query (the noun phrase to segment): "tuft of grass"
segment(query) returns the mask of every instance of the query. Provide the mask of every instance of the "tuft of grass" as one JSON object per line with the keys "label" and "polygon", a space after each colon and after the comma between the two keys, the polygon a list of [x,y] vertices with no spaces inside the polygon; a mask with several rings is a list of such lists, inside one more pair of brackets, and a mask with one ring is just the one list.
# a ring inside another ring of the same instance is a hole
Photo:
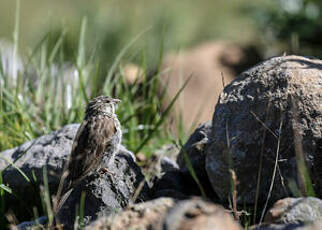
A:
{"label": "tuft of grass", "polygon": [[146,144],[153,136],[154,134],[165,121],[165,120],[169,114],[169,113],[175,102],[178,98],[179,96],[187,85],[192,77],[191,75],[184,83],[182,86],[171,101],[162,114],[160,118],[156,123],[154,128],[150,130],[146,136],[138,147],[134,152],[134,153],[138,153]]}
{"label": "tuft of grass", "polygon": [[43,174],[44,186],[42,197],[44,198],[44,205],[46,209],[46,215],[48,218],[48,225],[50,228],[53,224],[54,218],[53,211],[52,207],[51,200],[50,192],[48,183],[47,170],[46,165],[43,170]]}
{"label": "tuft of grass", "polygon": [[[0,81],[5,84],[0,84],[0,138],[0,151],[11,148],[70,123],[78,123],[82,121],[86,103],[93,97],[102,94],[120,98],[122,101],[117,112],[122,125],[124,136],[124,144],[132,151],[142,150],[144,154],[148,154],[152,148],[159,147],[171,139],[164,124],[166,116],[170,109],[166,107],[166,112],[162,113],[161,106],[165,97],[165,93],[160,93],[159,78],[162,73],[158,70],[152,75],[148,77],[150,70],[146,67],[144,51],[140,52],[141,65],[143,72],[142,82],[134,84],[129,84],[123,71],[122,62],[133,62],[127,59],[127,50],[148,31],[146,30],[141,33],[122,50],[116,58],[114,63],[106,74],[102,74],[100,61],[93,58],[87,58],[89,51],[85,48],[86,24],[86,19],[84,19],[81,27],[79,47],[75,57],[75,63],[65,63],[63,49],[64,32],[59,37],[51,51],[48,46],[49,34],[45,34],[35,49],[30,53],[25,61],[28,65],[25,70],[18,72],[16,82],[12,81],[13,77],[8,71],[4,72],[4,68],[0,63]],[[159,52],[160,59],[162,59],[162,51]],[[142,142],[149,142],[149,147]]]}

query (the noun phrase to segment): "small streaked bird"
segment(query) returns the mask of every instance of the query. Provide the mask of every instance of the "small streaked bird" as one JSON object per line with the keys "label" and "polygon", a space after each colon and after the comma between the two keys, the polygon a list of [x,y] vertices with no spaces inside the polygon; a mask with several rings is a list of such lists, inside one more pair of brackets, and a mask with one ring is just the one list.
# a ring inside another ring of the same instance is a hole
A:
{"label": "small streaked bird", "polygon": [[[70,158],[63,173],[60,187],[57,194],[58,209],[61,207],[68,197],[74,187],[83,179],[92,172],[102,170],[102,171],[111,173],[108,168],[104,168],[114,161],[115,156],[119,149],[122,136],[121,125],[115,113],[116,104],[120,102],[120,100],[105,96],[98,96],[90,101],[86,109],[85,117],[78,130],[73,143]],[[60,200],[60,196],[63,191],[64,194]],[[104,163],[103,167],[100,165]]]}
{"label": "small streaked bird", "polygon": [[86,109],[85,117],[76,134],[72,147],[70,158],[68,165],[68,173],[67,180],[70,184],[66,184],[69,188],[87,176],[91,171],[100,169],[100,165],[105,157],[110,162],[114,161],[115,156],[119,149],[122,137],[121,126],[119,121],[115,113],[115,105],[120,102],[120,100],[105,96],[98,96],[90,101]]}

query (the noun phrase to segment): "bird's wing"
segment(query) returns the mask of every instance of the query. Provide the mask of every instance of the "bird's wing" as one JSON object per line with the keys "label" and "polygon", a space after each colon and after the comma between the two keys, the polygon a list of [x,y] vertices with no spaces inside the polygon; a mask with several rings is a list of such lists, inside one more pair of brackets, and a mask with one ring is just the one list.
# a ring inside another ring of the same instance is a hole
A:
{"label": "bird's wing", "polygon": [[84,156],[85,156],[90,153],[84,153],[89,151],[88,144],[88,142],[90,134],[90,130],[88,126],[92,123],[88,120],[84,120],[80,126],[74,139],[73,146],[72,144],[72,149],[69,162],[69,166],[68,171],[69,169],[69,174],[68,178],[72,181],[80,176],[80,174],[84,174],[82,173],[84,166]]}
{"label": "bird's wing", "polygon": [[88,138],[84,135],[88,135],[88,132],[84,132],[85,128],[88,124],[88,120],[84,120],[79,127],[75,136],[72,146],[71,154],[72,154],[76,151],[75,150],[79,144],[83,144],[85,143],[81,143],[80,140],[84,140],[84,138]]}
{"label": "bird's wing", "polygon": [[114,135],[116,135],[117,130],[116,125],[114,121],[114,118],[111,118],[106,116],[104,119],[105,119],[105,122],[103,122],[103,127],[101,127],[101,135],[104,137],[102,142],[103,152],[107,150],[107,149],[112,143],[111,144],[111,139],[112,139]]}
{"label": "bird's wing", "polygon": [[113,118],[106,116],[101,117],[95,116],[88,120],[87,127],[82,133],[85,133],[80,135],[79,139],[86,140],[86,145],[78,143],[77,147],[75,149],[76,153],[81,154],[85,157],[80,160],[83,162],[78,162],[78,168],[76,172],[75,171],[75,176],[81,172],[82,176],[86,176],[90,171],[96,168],[103,157],[105,152],[111,143],[111,139],[116,131],[116,127]]}
{"label": "bird's wing", "polygon": [[[97,164],[97,160],[101,161],[104,155],[104,152],[109,150],[108,149],[109,145],[111,145],[111,140],[113,136],[114,136],[116,131],[116,127],[114,121],[114,119],[107,116],[104,116],[99,118],[95,118],[94,117],[90,124],[94,127],[90,130],[95,130],[94,132],[90,132],[88,135],[88,139],[90,143],[90,146],[96,146],[93,148],[89,149],[90,153],[89,152],[86,156],[89,158],[85,161],[89,164]],[[90,168],[88,164],[87,166],[89,168]]]}

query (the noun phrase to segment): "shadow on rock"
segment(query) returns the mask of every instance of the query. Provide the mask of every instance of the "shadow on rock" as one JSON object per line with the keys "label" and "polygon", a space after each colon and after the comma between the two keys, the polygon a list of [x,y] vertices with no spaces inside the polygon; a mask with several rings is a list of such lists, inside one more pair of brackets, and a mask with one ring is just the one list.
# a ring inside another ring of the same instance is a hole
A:
{"label": "shadow on rock", "polygon": [[[178,199],[185,199],[191,196],[202,196],[201,188],[205,193],[205,197],[213,201],[218,202],[219,198],[213,190],[206,171],[205,168],[206,149],[208,145],[208,136],[211,131],[211,122],[201,123],[190,137],[179,153],[177,158],[178,168],[174,168],[164,171],[162,176],[155,181],[152,190],[152,195],[154,198],[163,197],[170,197]],[[193,172],[187,166],[187,159],[191,165]],[[191,174],[194,173],[200,185],[200,187],[196,181]]]}

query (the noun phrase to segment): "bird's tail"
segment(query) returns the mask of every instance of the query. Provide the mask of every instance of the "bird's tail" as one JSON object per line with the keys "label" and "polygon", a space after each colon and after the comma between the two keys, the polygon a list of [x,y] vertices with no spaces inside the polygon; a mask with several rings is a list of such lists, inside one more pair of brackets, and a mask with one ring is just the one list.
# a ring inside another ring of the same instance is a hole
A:
{"label": "bird's tail", "polygon": [[[64,170],[59,183],[56,195],[54,198],[53,203],[53,209],[55,217],[56,215],[69,196],[71,192],[72,188],[71,184],[71,180],[69,179],[69,175],[68,170]],[[69,194],[68,196],[66,195]],[[64,197],[64,202],[63,200]]]}

